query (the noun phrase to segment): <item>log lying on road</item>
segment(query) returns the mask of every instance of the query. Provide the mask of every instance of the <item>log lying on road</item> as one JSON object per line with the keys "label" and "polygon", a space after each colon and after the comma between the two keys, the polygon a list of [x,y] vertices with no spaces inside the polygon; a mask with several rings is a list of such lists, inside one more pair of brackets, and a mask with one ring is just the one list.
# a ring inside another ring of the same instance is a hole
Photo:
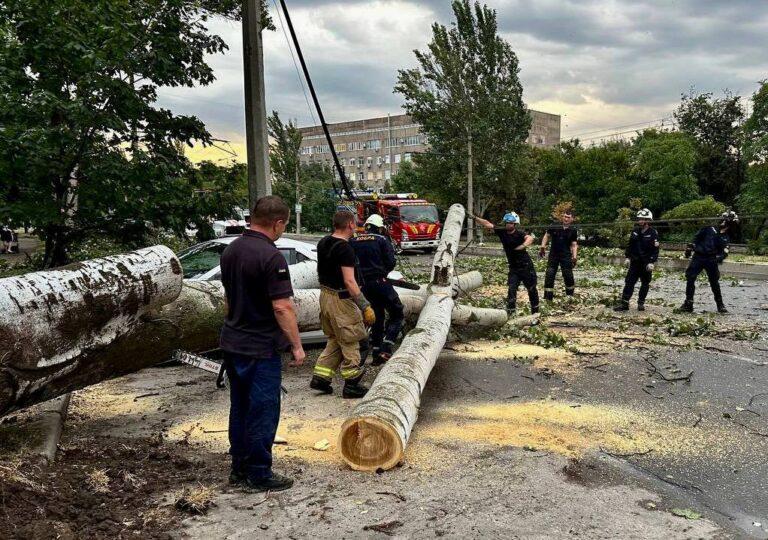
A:
{"label": "log lying on road", "polygon": [[[473,291],[481,287],[483,283],[482,274],[478,271],[472,271],[455,276],[453,280],[453,288],[459,295]],[[429,285],[424,285],[417,291],[395,287],[395,289],[400,296],[409,296],[418,295],[425,298],[430,294]]]}
{"label": "log lying on road", "polygon": [[395,354],[380,372],[368,393],[355,408],[342,426],[339,438],[339,446],[343,459],[354,469],[364,471],[389,470],[401,461],[408,440],[418,415],[420,399],[430,373],[445,343],[454,306],[452,284],[455,270],[454,264],[465,214],[464,208],[458,204],[452,206],[448,214],[434,262],[429,295],[416,326],[405,338]]}
{"label": "log lying on road", "polygon": [[[485,308],[480,308],[462,305],[455,305],[451,313],[451,323],[463,327],[474,327],[472,326],[487,328],[504,326],[508,321],[508,317],[505,310]],[[401,295],[400,298],[404,308],[404,312],[406,316],[413,316],[421,313],[426,303],[427,298],[423,296],[407,295]]]}

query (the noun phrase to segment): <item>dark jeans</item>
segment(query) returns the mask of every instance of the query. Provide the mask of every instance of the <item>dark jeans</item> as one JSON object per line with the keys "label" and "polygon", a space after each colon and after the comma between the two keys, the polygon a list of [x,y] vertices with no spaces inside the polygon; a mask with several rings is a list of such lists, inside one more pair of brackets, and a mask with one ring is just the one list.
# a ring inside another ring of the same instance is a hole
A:
{"label": "dark jeans", "polygon": [[376,321],[371,330],[370,339],[370,345],[375,350],[380,349],[384,341],[391,345],[395,342],[402,328],[404,317],[403,306],[397,293],[392,285],[381,280],[369,280],[362,288],[363,293],[371,304],[376,316]]}
{"label": "dark jeans", "polygon": [[276,353],[272,358],[256,358],[225,352],[224,357],[225,368],[229,379],[231,403],[229,421],[229,436],[233,470],[246,474],[252,481],[272,477],[272,447],[279,422],[281,378],[281,357]]}
{"label": "dark jeans", "polygon": [[622,295],[622,300],[627,304],[631,298],[637,281],[641,280],[641,286],[639,290],[638,301],[639,306],[644,304],[647,296],[652,278],[652,272],[645,270],[648,263],[638,260],[632,260],[630,264],[625,280],[625,286]]}
{"label": "dark jeans", "polygon": [[702,271],[706,271],[715,300],[718,305],[722,304],[722,295],[719,281],[720,277],[720,273],[717,260],[713,258],[703,258],[694,256],[691,261],[685,273],[687,282],[686,289],[686,301],[693,302],[695,291],[695,287],[696,279]]}
{"label": "dark jeans", "polygon": [[508,277],[507,309],[513,312],[516,308],[517,292],[520,282],[527,289],[530,303],[532,310],[537,308],[539,304],[539,297],[537,287],[537,277],[536,272],[532,264],[520,267],[510,266]]}
{"label": "dark jeans", "polygon": [[573,265],[570,252],[567,256],[550,256],[545,274],[544,297],[548,300],[552,300],[554,296],[554,285],[558,267],[560,267],[565,285],[565,290],[567,295],[573,295],[575,291],[575,282],[573,272]]}

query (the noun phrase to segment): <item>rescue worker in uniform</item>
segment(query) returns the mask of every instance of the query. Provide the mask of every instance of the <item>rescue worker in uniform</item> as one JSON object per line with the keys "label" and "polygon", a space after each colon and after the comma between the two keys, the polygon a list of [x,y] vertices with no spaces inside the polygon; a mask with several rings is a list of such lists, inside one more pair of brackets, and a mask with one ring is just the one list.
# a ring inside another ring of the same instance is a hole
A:
{"label": "rescue worker in uniform", "polygon": [[694,306],[695,283],[698,276],[702,271],[706,272],[717,307],[718,313],[728,313],[723,301],[719,280],[720,276],[718,265],[722,263],[729,253],[729,239],[727,234],[739,221],[737,214],[731,210],[722,214],[718,229],[710,225],[699,230],[693,239],[693,243],[688,245],[686,252],[686,257],[693,255],[685,274],[687,282],[686,289],[686,299],[678,311],[685,312],[693,312]]}
{"label": "rescue worker in uniform", "polygon": [[533,262],[527,251],[527,247],[533,244],[534,240],[533,236],[519,229],[520,219],[516,213],[510,212],[503,216],[504,229],[496,229],[493,224],[489,221],[477,216],[473,216],[478,223],[487,229],[493,229],[502,243],[508,262],[509,268],[508,277],[507,314],[512,315],[516,312],[517,292],[520,282],[527,289],[532,313],[539,313],[539,297],[537,287],[537,277]]}
{"label": "rescue worker in uniform", "polygon": [[575,284],[573,269],[577,262],[578,248],[578,241],[577,230],[571,226],[574,220],[573,212],[569,211],[564,211],[561,216],[561,225],[553,225],[548,229],[543,237],[539,252],[539,258],[545,258],[547,246],[551,241],[551,245],[545,277],[544,292],[544,299],[551,302],[554,297],[554,285],[557,272],[559,266],[562,272],[566,295],[573,296],[575,292]]}
{"label": "rescue worker in uniform", "polygon": [[220,260],[222,281],[226,297],[226,314],[220,336],[220,345],[230,388],[229,440],[232,459],[230,483],[240,485],[251,491],[278,491],[290,488],[293,480],[272,471],[272,448],[279,421],[282,361],[280,352],[291,350],[294,360],[292,366],[302,365],[305,356],[298,329],[288,262],[273,243],[284,233],[289,219],[289,207],[277,196],[266,196],[258,199],[251,214],[252,220],[248,229],[225,249]]}
{"label": "rescue worker in uniform", "polygon": [[372,326],[377,319],[370,303],[361,291],[359,274],[355,253],[349,241],[354,235],[356,223],[355,215],[346,210],[339,210],[333,217],[334,233],[321,239],[317,246],[317,267],[320,286],[320,319],[322,328],[328,339],[327,344],[317,360],[310,384],[311,388],[325,394],[333,393],[332,380],[338,368],[344,382],[343,398],[362,398],[369,389],[360,383],[365,372],[361,364],[360,343],[368,338],[366,326]]}
{"label": "rescue worker in uniform", "polygon": [[652,278],[652,273],[659,254],[659,239],[657,231],[650,225],[654,217],[649,209],[645,208],[637,212],[637,226],[631,233],[629,243],[625,253],[628,270],[621,299],[618,305],[614,307],[614,311],[627,311],[637,280],[641,281],[638,297],[638,311],[645,311],[644,306]]}
{"label": "rescue worker in uniform", "polygon": [[363,294],[371,303],[377,320],[371,329],[370,342],[373,358],[372,365],[377,366],[383,364],[391,357],[395,341],[401,330],[404,317],[402,303],[392,284],[387,281],[386,277],[395,267],[396,263],[394,250],[391,243],[382,233],[384,221],[380,215],[374,213],[365,221],[365,233],[349,240],[356,256],[363,282],[362,289]]}

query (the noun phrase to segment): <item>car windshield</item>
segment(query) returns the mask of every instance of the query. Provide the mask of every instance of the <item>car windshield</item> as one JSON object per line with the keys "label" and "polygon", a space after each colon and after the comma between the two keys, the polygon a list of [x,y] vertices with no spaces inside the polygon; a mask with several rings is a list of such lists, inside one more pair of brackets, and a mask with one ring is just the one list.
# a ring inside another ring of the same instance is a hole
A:
{"label": "car windshield", "polygon": [[219,265],[221,255],[227,246],[221,243],[216,242],[214,243],[207,243],[196,246],[181,254],[179,258],[182,264],[184,278],[189,279],[201,276]]}
{"label": "car windshield", "polygon": [[400,207],[400,215],[402,221],[414,223],[429,223],[433,224],[439,222],[438,212],[436,206],[431,204],[427,205],[405,205]]}

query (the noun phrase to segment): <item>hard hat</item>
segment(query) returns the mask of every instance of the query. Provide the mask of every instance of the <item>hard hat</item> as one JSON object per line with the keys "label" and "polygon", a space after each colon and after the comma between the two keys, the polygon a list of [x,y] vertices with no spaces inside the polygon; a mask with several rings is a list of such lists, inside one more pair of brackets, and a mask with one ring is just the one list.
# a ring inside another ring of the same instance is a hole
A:
{"label": "hard hat", "polygon": [[653,221],[653,216],[652,212],[648,209],[646,208],[642,208],[644,209],[639,210],[636,215],[637,219],[649,220]]}
{"label": "hard hat", "polygon": [[378,214],[371,214],[365,222],[365,226],[371,225],[380,228],[384,228],[384,221],[382,217]]}
{"label": "hard hat", "polygon": [[518,215],[514,212],[507,212],[503,217],[503,222],[506,223],[520,224],[520,219]]}
{"label": "hard hat", "polygon": [[730,224],[731,223],[738,223],[739,221],[739,217],[734,211],[730,210],[721,214],[721,218],[722,222]]}

